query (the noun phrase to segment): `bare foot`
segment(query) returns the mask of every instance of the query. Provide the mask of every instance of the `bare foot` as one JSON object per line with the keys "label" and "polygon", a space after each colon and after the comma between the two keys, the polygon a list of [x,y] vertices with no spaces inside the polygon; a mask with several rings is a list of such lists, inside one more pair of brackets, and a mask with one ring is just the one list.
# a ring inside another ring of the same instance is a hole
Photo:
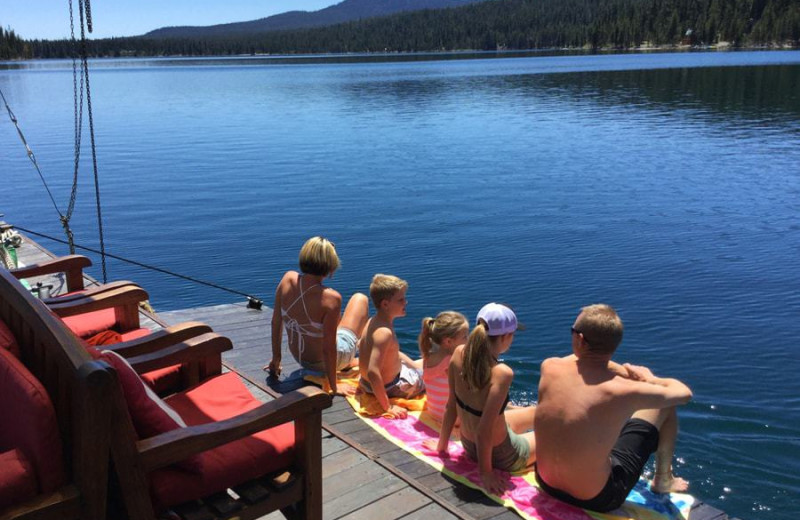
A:
{"label": "bare foot", "polygon": [[687,491],[689,487],[689,482],[682,478],[676,477],[670,473],[667,473],[662,475],[656,474],[651,484],[651,490],[656,493],[665,493],[678,492],[678,493]]}

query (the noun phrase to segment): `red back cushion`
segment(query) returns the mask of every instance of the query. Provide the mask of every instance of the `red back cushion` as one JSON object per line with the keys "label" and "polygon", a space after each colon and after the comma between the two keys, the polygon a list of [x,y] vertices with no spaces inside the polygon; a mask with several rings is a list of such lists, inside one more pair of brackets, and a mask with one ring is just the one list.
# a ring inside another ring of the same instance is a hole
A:
{"label": "red back cushion", "polygon": [[[117,353],[106,349],[101,354],[100,358],[114,368],[117,373],[133,424],[138,436],[142,439],[150,437],[186,426],[180,415],[155,394],[143,381],[127,361]],[[195,455],[183,461],[178,465],[188,470],[199,472],[202,465],[200,455]]]}
{"label": "red back cushion", "polygon": [[67,317],[60,318],[74,334],[82,338],[90,337],[103,331],[111,329],[116,326],[116,316],[114,308],[110,308]]}
{"label": "red back cushion", "polygon": [[0,416],[3,420],[3,425],[0,429],[0,452],[18,449],[30,463],[36,476],[40,492],[47,493],[54,491],[63,484],[65,477],[62,454],[62,446],[55,411],[49,397],[41,384],[18,359],[4,349],[0,349]]}
{"label": "red back cushion", "polygon": [[38,492],[38,485],[34,471],[30,463],[17,448],[0,454],[0,511],[13,505],[21,503],[36,496]]}
{"label": "red back cushion", "polygon": [[4,349],[10,351],[15,357],[20,358],[20,352],[19,347],[14,336],[10,330],[4,322],[0,319],[0,349]]}

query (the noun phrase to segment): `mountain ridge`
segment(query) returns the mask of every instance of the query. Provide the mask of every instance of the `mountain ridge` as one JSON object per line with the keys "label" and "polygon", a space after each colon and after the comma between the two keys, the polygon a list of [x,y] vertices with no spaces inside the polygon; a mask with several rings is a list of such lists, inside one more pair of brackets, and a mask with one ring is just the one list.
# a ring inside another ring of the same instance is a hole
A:
{"label": "mountain ridge", "polygon": [[430,9],[445,9],[490,0],[345,0],[337,4],[315,11],[291,11],[255,20],[206,26],[176,26],[159,28],[144,34],[144,38],[192,38],[238,36],[248,34],[257,34],[275,31],[328,26],[356,20],[387,16],[392,14]]}

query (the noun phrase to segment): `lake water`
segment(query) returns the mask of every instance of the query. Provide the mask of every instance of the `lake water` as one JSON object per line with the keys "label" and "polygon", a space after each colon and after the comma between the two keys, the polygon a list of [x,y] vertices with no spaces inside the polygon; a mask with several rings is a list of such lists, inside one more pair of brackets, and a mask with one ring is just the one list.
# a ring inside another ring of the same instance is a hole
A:
{"label": "lake water", "polygon": [[[459,55],[445,61],[432,56],[114,60],[93,61],[91,81],[107,248],[111,252],[260,296],[268,303],[282,272],[295,266],[299,246],[311,235],[322,234],[335,241],[344,265],[330,283],[344,294],[367,290],[372,273],[391,272],[410,281],[408,317],[396,322],[404,349],[413,354],[420,319],[451,307],[472,317],[488,300],[511,302],[529,329],[518,335],[506,359],[516,372],[512,398],[525,402],[535,400],[539,366],[544,357],[569,354],[570,326],[582,305],[602,301],[616,306],[627,328],[617,359],[648,365],[658,374],[680,378],[694,389],[694,401],[682,409],[676,467],[698,497],[743,519],[794,519],[800,510],[800,204],[800,52],[743,52],[556,56]],[[0,84],[62,209],[67,205],[72,159],[72,76],[69,62],[0,63]],[[9,222],[61,237],[57,216],[5,113],[0,118],[0,210]],[[164,310],[238,301],[234,296],[110,260],[109,278],[137,280],[149,290],[154,308]],[[78,243],[97,246],[90,162],[83,161],[74,227]],[[42,239],[45,246],[63,254],[65,247]]]}

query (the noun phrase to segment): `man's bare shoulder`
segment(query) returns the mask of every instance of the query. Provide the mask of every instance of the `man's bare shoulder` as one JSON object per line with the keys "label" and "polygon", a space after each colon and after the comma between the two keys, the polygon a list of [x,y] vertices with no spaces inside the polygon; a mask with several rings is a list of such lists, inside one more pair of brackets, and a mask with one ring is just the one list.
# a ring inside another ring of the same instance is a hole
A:
{"label": "man's bare shoulder", "polygon": [[565,357],[555,357],[547,358],[541,362],[541,371],[557,371],[566,370],[570,368],[575,366],[574,356],[570,355]]}

